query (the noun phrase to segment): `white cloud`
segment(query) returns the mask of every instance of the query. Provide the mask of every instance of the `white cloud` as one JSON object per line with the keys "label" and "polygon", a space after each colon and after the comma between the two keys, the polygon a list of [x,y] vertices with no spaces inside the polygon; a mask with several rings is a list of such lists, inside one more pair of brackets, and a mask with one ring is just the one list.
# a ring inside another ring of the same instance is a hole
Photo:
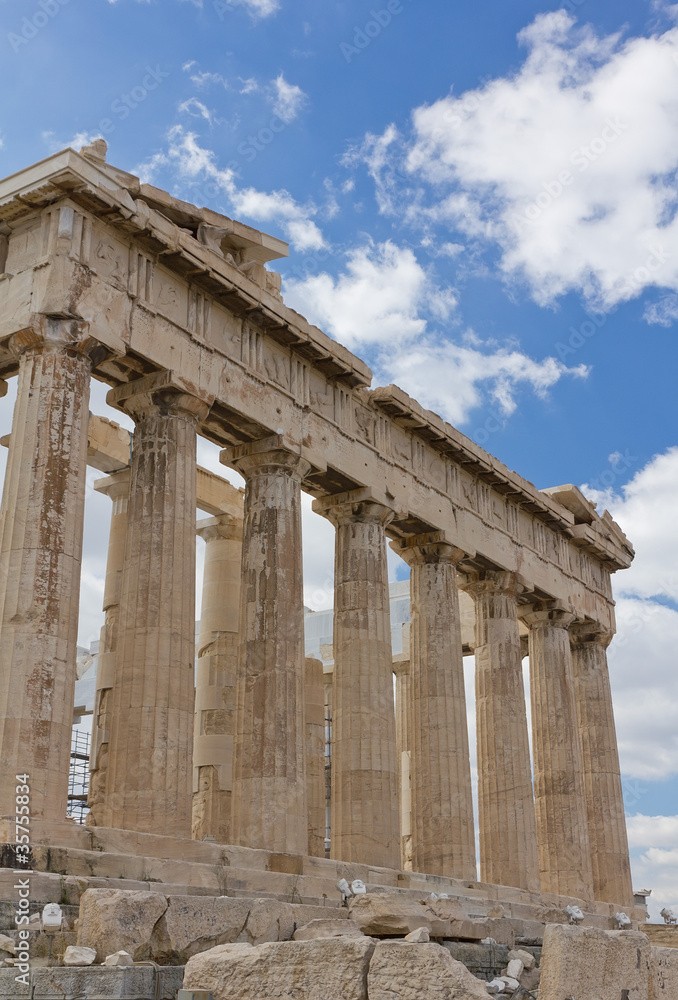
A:
{"label": "white cloud", "polygon": [[433,333],[428,323],[448,319],[457,302],[453,290],[439,288],[418,261],[413,251],[388,241],[382,244],[367,244],[349,251],[345,270],[336,279],[327,273],[285,283],[286,301],[351,349],[376,349],[375,358],[371,358],[378,382],[395,382],[425,405],[434,409],[456,424],[466,420],[471,410],[480,405],[486,392],[507,415],[515,410],[517,389],[522,383],[542,395],[565,374],[585,376],[586,368],[569,369],[552,357],[537,362],[522,353],[516,345],[485,344],[473,335],[465,335],[462,344]]}
{"label": "white cloud", "polygon": [[678,295],[673,295],[666,296],[656,303],[650,304],[646,307],[644,314],[644,319],[649,323],[668,327],[678,320]]}
{"label": "white cloud", "polygon": [[324,237],[312,217],[318,212],[312,201],[301,206],[287,190],[263,192],[251,187],[239,188],[234,170],[219,167],[214,152],[200,145],[196,134],[176,124],[168,132],[168,144],[166,152],[160,152],[135,169],[145,179],[151,180],[158,171],[169,167],[177,171],[180,178],[192,188],[205,184],[210,184],[210,193],[202,196],[203,203],[214,199],[215,191],[221,191],[228,198],[233,212],[240,218],[246,216],[260,223],[279,225],[298,251],[316,250],[325,246]]}
{"label": "white cloud", "polygon": [[630,850],[647,846],[650,842],[656,847],[678,849],[678,815],[670,816],[647,816],[640,813],[627,817],[627,830]]}
{"label": "white cloud", "polygon": [[188,114],[194,117],[202,118],[206,120],[211,124],[215,121],[213,114],[203,103],[194,98],[190,98],[182,103],[178,106],[178,112]]}
{"label": "white cloud", "polygon": [[285,80],[282,72],[272,83],[274,94],[274,100],[273,105],[275,113],[286,123],[293,121],[298,115],[307,101],[307,96],[299,86],[292,84]]}
{"label": "white cloud", "polygon": [[667,598],[678,603],[678,533],[676,529],[676,499],[678,495],[678,445],[654,457],[618,493],[593,490],[584,483],[583,490],[594,500],[607,507],[629,537],[637,553],[631,568],[614,577],[616,593],[629,597],[652,598]]}
{"label": "white cloud", "polygon": [[236,7],[240,6],[245,7],[255,20],[265,18],[275,14],[281,7],[280,0],[220,0],[223,7]]}
{"label": "white cloud", "polygon": [[413,135],[405,140],[391,124],[381,136],[368,135],[361,147],[348,153],[350,163],[361,159],[374,179],[379,207],[417,226],[450,229],[483,246],[501,248],[500,266],[507,280],[525,280],[536,302],[547,305],[571,290],[581,293],[594,307],[607,308],[632,298],[650,286],[678,290],[678,184],[678,27],[656,35],[621,40],[619,34],[602,37],[589,28],[579,28],[564,10],[539,16],[519,37],[529,53],[515,74],[492,80],[459,96],[450,95],[413,111]]}

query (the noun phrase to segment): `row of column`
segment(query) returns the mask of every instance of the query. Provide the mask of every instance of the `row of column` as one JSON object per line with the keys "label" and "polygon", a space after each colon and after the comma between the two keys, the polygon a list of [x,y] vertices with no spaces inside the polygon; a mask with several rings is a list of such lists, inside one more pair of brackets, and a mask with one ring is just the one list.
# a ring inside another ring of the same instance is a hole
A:
{"label": "row of column", "polygon": [[[190,836],[193,811],[216,809],[234,844],[305,855],[311,841],[309,794],[307,759],[313,738],[306,714],[300,494],[309,464],[272,440],[231,449],[222,457],[247,480],[241,540],[225,522],[205,528],[234,543],[224,557],[234,563],[236,544],[242,548],[241,580],[209,601],[198,645],[199,729],[192,762],[194,703],[194,620],[196,431],[209,405],[162,372],[112,390],[109,399],[135,419],[124,538],[110,536],[117,555],[115,579],[107,580],[103,672],[98,694],[102,736],[96,749],[92,820],[103,825],[180,836]],[[476,663],[481,876],[486,881],[589,898],[629,902],[628,855],[604,641],[585,630],[569,631],[574,619],[560,610],[534,609],[523,619],[529,623],[534,770],[533,804],[518,621],[518,588],[510,574],[486,572],[467,582],[477,610]],[[14,340],[20,359],[19,388],[0,523],[0,614],[0,747],[3,761],[11,761],[0,783],[3,804],[13,801],[14,770],[34,772],[33,806],[39,816],[58,817],[65,807],[72,710],[91,352],[74,324],[47,320],[44,331]],[[398,868],[401,854],[386,541],[393,510],[365,496],[346,494],[317,501],[313,507],[336,527],[332,780],[332,855],[339,860]],[[397,549],[411,567],[410,733],[413,867],[421,871],[476,881],[476,863],[456,565],[463,554],[435,534],[404,540]],[[224,760],[232,749],[232,788],[211,761],[215,745]]]}

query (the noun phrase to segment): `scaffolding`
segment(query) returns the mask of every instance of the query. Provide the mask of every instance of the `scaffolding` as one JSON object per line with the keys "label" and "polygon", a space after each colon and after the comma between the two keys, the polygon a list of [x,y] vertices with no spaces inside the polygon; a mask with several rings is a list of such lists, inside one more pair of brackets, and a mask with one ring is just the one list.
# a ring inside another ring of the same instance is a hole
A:
{"label": "scaffolding", "polygon": [[67,816],[84,826],[89,809],[87,804],[89,781],[90,742],[90,733],[74,730],[72,736],[69,776],[69,784]]}

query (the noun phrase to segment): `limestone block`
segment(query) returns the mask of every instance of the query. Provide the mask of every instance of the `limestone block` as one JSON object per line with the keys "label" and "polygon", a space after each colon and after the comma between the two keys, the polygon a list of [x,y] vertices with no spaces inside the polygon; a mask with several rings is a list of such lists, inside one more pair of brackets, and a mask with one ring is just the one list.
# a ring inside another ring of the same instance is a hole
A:
{"label": "limestone block", "polygon": [[670,948],[651,947],[650,968],[649,1000],[669,1000],[674,997],[678,997],[678,950]]}
{"label": "limestone block", "polygon": [[215,946],[236,942],[243,931],[250,911],[251,900],[225,897],[181,896],[168,896],[167,907],[155,926],[150,941],[150,955],[154,961],[164,964],[184,964],[192,956]]}
{"label": "limestone block", "polygon": [[293,935],[293,940],[314,940],[323,938],[348,937],[364,937],[359,925],[355,921],[348,919],[315,919],[296,930]]}
{"label": "limestone block", "polygon": [[15,943],[14,939],[4,934],[0,934],[0,952],[5,952],[10,954],[14,954],[15,950]]}
{"label": "limestone block", "polygon": [[536,962],[534,957],[531,953],[521,949],[516,949],[509,952],[508,958],[510,962],[514,960],[521,960],[525,970],[530,970],[535,966]]}
{"label": "limestone block", "polygon": [[524,970],[524,966],[521,960],[516,958],[509,961],[506,972],[507,976],[516,980],[520,980]]}
{"label": "limestone block", "polygon": [[429,900],[421,901],[390,893],[386,894],[369,894],[351,898],[349,902],[349,917],[357,922],[365,934],[380,936],[405,935],[424,926],[432,937],[480,940],[488,935],[488,922],[470,920],[455,900]]}
{"label": "limestone block", "polygon": [[103,963],[104,966],[109,967],[127,967],[133,965],[133,960],[130,954],[122,949],[106,957]]}
{"label": "limestone block", "polygon": [[88,966],[93,965],[97,957],[97,953],[95,949],[87,947],[73,946],[68,946],[63,957],[63,962],[64,966]]}
{"label": "limestone block", "polygon": [[404,941],[411,943],[426,943],[430,942],[430,935],[428,930],[425,927],[421,927],[405,936]]}
{"label": "limestone block", "polygon": [[247,901],[250,906],[250,911],[245,925],[237,941],[255,945],[290,940],[295,930],[295,915],[292,905],[272,899],[258,899],[253,902]]}
{"label": "limestone block", "polygon": [[160,968],[159,973],[149,966],[136,966],[132,968],[114,968],[102,966],[55,968],[39,968],[36,962],[31,962],[31,984],[26,986],[15,981],[16,970],[10,969],[0,971],[0,1000],[20,1000],[24,997],[29,998],[104,997],[110,1000],[128,1000],[131,996],[137,1000],[174,1000],[182,984],[183,968]]}
{"label": "limestone block", "polygon": [[518,989],[520,985],[519,981],[515,978],[507,975],[499,978],[505,985],[505,989],[512,993]]}
{"label": "limestone block", "polygon": [[378,944],[371,961],[367,980],[369,1000],[487,1000],[488,993],[485,984],[476,978],[460,963],[454,960],[446,949],[434,943],[422,944],[389,941]]}
{"label": "limestone block", "polygon": [[163,894],[141,891],[131,892],[113,889],[89,889],[82,895],[78,928],[78,946],[95,948],[98,960],[102,961],[115,950],[127,950],[136,962],[150,958],[150,943],[154,928],[168,907],[168,900]]}
{"label": "limestone block", "polygon": [[615,932],[586,927],[546,925],[541,965],[540,1000],[561,1000],[565,997],[595,998],[599,1000],[618,1000],[623,995],[628,1000],[644,1000],[648,995],[648,972],[651,951],[648,938],[642,933],[631,931]]}
{"label": "limestone block", "polygon": [[186,966],[183,988],[210,990],[214,1000],[262,1000],[286,1000],[290,997],[302,997],[306,1000],[367,1000],[367,979],[368,967],[375,945],[369,938],[343,937],[334,939],[267,943],[256,948],[243,944],[221,946],[191,958]]}

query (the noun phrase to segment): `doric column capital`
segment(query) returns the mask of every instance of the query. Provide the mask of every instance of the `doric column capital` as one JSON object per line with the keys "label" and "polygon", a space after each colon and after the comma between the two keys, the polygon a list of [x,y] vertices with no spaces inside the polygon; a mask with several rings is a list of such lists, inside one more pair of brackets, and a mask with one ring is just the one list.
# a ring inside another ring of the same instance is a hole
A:
{"label": "doric column capital", "polygon": [[517,597],[525,589],[519,580],[517,574],[508,571],[496,570],[483,570],[466,574],[464,579],[460,581],[460,585],[473,599],[489,594],[493,594]]}
{"label": "doric column capital", "polygon": [[172,371],[164,370],[121,385],[109,391],[106,403],[127,413],[136,421],[154,412],[166,415],[181,416],[197,424],[206,418],[213,400],[204,394],[197,395],[194,387],[184,383],[183,379]]}
{"label": "doric column capital", "polygon": [[576,648],[586,646],[591,644],[599,646],[606,649],[612,641],[614,635],[613,631],[596,622],[584,622],[576,621],[569,627],[571,645]]}
{"label": "doric column capital", "polygon": [[468,555],[465,551],[457,547],[446,539],[444,532],[432,532],[430,533],[398,539],[391,543],[392,548],[409,566],[428,564],[450,563],[455,566]]}
{"label": "doric column capital", "polygon": [[29,326],[11,336],[8,341],[8,347],[16,357],[63,353],[82,356],[88,359],[91,364],[98,364],[110,351],[90,335],[90,323],[79,319],[50,317],[42,314],[33,314]]}
{"label": "doric column capital", "polygon": [[199,520],[196,526],[196,534],[208,544],[213,541],[220,539],[241,541],[243,536],[243,518],[225,513],[217,516]]}
{"label": "doric column capital", "polygon": [[531,610],[525,613],[520,613],[521,620],[532,630],[541,629],[556,628],[568,630],[575,620],[576,616],[562,609],[545,609],[543,610]]}
{"label": "doric column capital", "polygon": [[393,658],[392,662],[393,668],[393,672],[397,677],[402,676],[406,676],[410,674],[410,653],[403,653],[401,654],[396,654]]}
{"label": "doric column capital", "polygon": [[387,505],[373,498],[368,490],[358,490],[329,496],[318,499],[313,502],[313,510],[330,520],[336,527],[351,523],[370,523],[386,527],[394,518],[396,511]]}
{"label": "doric column capital", "polygon": [[94,490],[107,496],[113,501],[127,497],[129,493],[131,471],[129,467],[112,474],[106,477],[95,481],[93,485]]}
{"label": "doric column capital", "polygon": [[230,447],[222,450],[220,454],[220,462],[233,468],[246,478],[267,474],[286,475],[301,482],[312,469],[312,463],[304,458],[301,454],[290,449],[281,434],[272,436],[245,444]]}

